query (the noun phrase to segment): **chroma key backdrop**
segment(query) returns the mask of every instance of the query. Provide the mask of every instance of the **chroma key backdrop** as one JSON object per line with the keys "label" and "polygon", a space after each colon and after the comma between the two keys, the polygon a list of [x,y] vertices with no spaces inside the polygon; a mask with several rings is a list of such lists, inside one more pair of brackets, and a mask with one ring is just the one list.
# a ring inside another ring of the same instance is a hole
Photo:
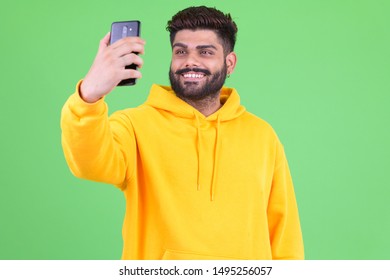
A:
{"label": "chroma key backdrop", "polygon": [[122,193],[113,186],[77,179],[69,172],[61,148],[60,112],[65,101],[73,93],[76,83],[85,76],[95,56],[100,40],[109,31],[112,21],[141,20],[141,37],[146,40],[143,75],[136,86],[118,88],[106,98],[110,112],[139,105],[145,100],[153,83],[169,84],[168,74],[171,52],[166,24],[172,15],[187,6],[206,5],[231,13],[239,28],[236,50],[238,61],[235,71],[227,81],[227,86],[238,88],[244,107],[273,125],[284,145],[295,186],[304,238],[306,259],[390,259],[390,2],[385,0],[334,0],[172,1],[124,1],[77,1],[21,0],[2,5],[0,12],[1,43],[0,140],[0,259],[120,259],[122,247],[121,234],[125,202]]}

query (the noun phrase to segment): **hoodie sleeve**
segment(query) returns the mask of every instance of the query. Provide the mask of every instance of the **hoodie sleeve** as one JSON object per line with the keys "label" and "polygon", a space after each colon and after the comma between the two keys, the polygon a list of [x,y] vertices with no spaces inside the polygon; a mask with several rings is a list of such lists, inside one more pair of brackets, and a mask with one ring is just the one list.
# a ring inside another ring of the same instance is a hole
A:
{"label": "hoodie sleeve", "polygon": [[276,150],[276,162],[274,174],[267,212],[268,218],[271,246],[273,259],[304,259],[304,250],[301,230],[297,205],[291,177],[283,146],[278,142]]}
{"label": "hoodie sleeve", "polygon": [[125,119],[121,114],[117,114],[113,117],[109,118],[107,105],[103,99],[91,104],[83,101],[79,94],[80,81],[77,85],[75,93],[69,97],[62,110],[61,120],[62,138],[62,145],[66,161],[71,171],[76,177],[112,184],[117,186],[123,189],[125,180],[129,177],[132,169],[135,156],[135,144],[134,133],[131,127],[130,121]]}

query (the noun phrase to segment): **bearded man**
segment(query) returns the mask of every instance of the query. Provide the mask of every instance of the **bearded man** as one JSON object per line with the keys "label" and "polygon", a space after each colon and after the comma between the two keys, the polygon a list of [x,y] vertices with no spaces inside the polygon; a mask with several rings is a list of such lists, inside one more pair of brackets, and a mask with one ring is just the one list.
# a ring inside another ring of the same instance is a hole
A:
{"label": "bearded man", "polygon": [[145,41],[137,37],[126,37],[109,46],[110,33],[101,40],[98,52],[89,72],[76,86],[76,91],[68,100],[63,108],[61,121],[63,150],[69,166],[75,176],[116,185],[123,193],[126,200],[126,209],[123,227],[123,259],[304,259],[303,244],[294,190],[283,147],[271,126],[263,120],[246,111],[235,89],[224,87],[225,78],[234,72],[237,59],[234,49],[237,27],[231,16],[216,9],[202,6],[187,8],[174,15],[167,25],[172,49],[172,58],[169,73],[171,86],[152,85],[147,101],[138,107],[119,111],[109,116],[104,96],[110,93],[121,80],[141,77],[140,70],[126,69],[126,65],[136,64],[140,69],[144,60],[137,54],[144,54]]}

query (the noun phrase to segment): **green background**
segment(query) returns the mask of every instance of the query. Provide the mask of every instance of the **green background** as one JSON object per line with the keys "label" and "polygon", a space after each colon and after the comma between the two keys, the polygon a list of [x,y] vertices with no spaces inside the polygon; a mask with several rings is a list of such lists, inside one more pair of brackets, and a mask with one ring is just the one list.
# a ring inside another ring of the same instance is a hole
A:
{"label": "green background", "polygon": [[136,106],[144,101],[152,83],[168,84],[168,69],[170,61],[170,46],[165,28],[167,20],[179,10],[188,6],[206,4],[231,13],[239,28],[237,46],[238,66],[226,85],[237,88],[247,109],[272,124],[284,144],[294,181],[299,207],[307,259],[390,259],[390,147],[390,70],[390,2],[386,0],[318,0],[194,1],[74,1],[3,1],[0,13],[1,45],[0,140],[0,259],[120,259],[122,245],[121,230],[124,213],[124,196],[113,186],[73,178],[65,162],[60,142],[60,110],[79,79],[83,78],[92,62],[100,40],[109,30],[111,22],[136,19],[142,20],[142,37],[147,41],[143,77],[135,87],[117,88],[107,99],[111,111]]}

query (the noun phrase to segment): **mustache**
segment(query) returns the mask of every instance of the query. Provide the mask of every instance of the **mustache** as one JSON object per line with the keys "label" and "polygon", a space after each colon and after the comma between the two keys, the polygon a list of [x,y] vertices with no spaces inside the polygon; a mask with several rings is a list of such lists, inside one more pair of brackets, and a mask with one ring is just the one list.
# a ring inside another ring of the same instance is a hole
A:
{"label": "mustache", "polygon": [[211,72],[205,69],[197,68],[184,68],[179,70],[178,70],[174,73],[178,75],[179,75],[190,72],[198,72],[202,73],[206,75],[211,75]]}

